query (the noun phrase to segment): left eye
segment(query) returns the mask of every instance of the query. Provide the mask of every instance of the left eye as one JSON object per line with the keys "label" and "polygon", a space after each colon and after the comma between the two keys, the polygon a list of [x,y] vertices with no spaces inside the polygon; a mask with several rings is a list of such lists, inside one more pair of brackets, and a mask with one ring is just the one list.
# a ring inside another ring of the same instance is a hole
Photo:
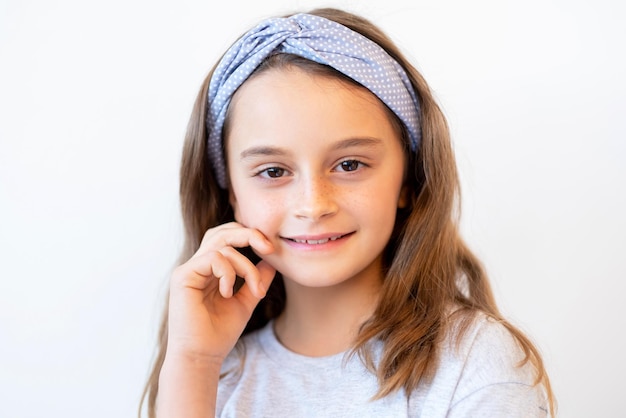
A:
{"label": "left eye", "polygon": [[341,171],[345,171],[348,172],[357,170],[362,164],[360,161],[356,160],[346,160],[341,162],[338,166],[338,167]]}
{"label": "left eye", "polygon": [[264,170],[263,174],[268,177],[271,178],[279,178],[285,175],[285,170],[279,167],[271,167],[269,168]]}

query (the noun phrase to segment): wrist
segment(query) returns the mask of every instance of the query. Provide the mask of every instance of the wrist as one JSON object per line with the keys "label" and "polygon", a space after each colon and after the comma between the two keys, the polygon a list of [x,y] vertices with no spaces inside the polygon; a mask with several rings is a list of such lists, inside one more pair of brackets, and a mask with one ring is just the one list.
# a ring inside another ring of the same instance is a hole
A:
{"label": "wrist", "polygon": [[208,370],[220,370],[224,359],[222,356],[208,354],[186,349],[181,347],[172,347],[168,346],[165,357],[163,367],[170,366]]}
{"label": "wrist", "polygon": [[203,355],[182,350],[168,350],[159,375],[159,392],[157,398],[157,409],[159,418],[190,418],[214,416],[218,382],[221,370],[222,361],[219,357]]}

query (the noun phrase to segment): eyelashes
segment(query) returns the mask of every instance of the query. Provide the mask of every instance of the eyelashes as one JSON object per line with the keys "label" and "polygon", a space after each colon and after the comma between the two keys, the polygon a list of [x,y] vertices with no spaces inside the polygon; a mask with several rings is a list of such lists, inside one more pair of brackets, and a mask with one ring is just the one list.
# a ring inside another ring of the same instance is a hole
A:
{"label": "eyelashes", "polygon": [[[280,166],[267,166],[254,172],[254,177],[259,177],[270,180],[273,179],[279,179],[292,174],[291,171]],[[364,169],[369,166],[363,162],[357,159],[350,158],[341,161],[336,165],[334,166],[333,171],[343,173],[349,173]]]}
{"label": "eyelashes", "polygon": [[352,172],[357,170],[366,166],[363,162],[355,159],[348,159],[339,163],[336,167],[336,168],[340,167],[342,169],[337,171],[349,172]]}
{"label": "eyelashes", "polygon": [[280,178],[284,176],[287,172],[287,170],[283,168],[279,167],[270,167],[262,170],[256,173],[256,176],[261,176],[261,177],[274,179],[275,178]]}

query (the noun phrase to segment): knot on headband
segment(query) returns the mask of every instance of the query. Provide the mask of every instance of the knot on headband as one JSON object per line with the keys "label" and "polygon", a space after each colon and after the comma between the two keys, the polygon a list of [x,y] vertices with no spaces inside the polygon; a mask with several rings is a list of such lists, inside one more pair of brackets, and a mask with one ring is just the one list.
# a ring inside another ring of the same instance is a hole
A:
{"label": "knot on headband", "polygon": [[263,21],[240,38],[226,53],[215,69],[209,85],[208,99],[209,109],[207,117],[208,143],[208,152],[219,186],[226,189],[227,178],[222,141],[222,131],[229,103],[234,93],[266,58],[275,53],[293,54],[333,68],[354,80],[369,90],[397,115],[407,129],[412,149],[417,151],[421,138],[419,119],[419,102],[407,75],[401,66],[377,44],[360,34],[336,22],[317,16],[306,14],[298,14],[287,18],[274,18]]}

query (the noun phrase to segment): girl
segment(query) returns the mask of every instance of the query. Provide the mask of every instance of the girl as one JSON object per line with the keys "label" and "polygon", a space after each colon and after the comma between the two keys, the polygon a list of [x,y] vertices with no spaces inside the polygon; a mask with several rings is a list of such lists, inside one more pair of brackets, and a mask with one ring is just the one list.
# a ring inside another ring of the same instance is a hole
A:
{"label": "girl", "polygon": [[145,392],[150,417],[266,416],[515,417],[545,416],[554,413],[553,395],[540,355],[530,340],[500,316],[482,266],[461,240],[456,223],[458,180],[447,125],[423,78],[379,29],[362,18],[334,9],[320,9],[307,13],[266,20],[244,35],[227,52],[203,84],[189,124],[182,161],[180,193],[186,234],[182,263],[171,276],[168,308],[160,332],[160,351]]}

